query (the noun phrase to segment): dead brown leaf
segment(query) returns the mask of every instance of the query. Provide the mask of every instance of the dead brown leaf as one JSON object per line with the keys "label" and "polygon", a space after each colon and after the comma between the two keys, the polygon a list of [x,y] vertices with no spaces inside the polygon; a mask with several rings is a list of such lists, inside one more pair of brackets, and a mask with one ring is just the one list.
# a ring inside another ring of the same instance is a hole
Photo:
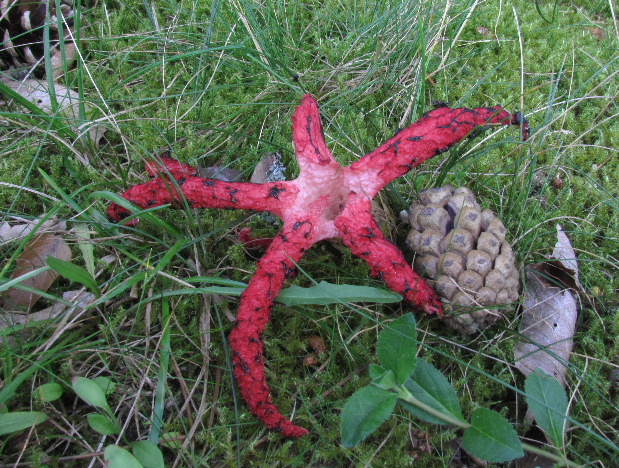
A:
{"label": "dead brown leaf", "polygon": [[308,347],[313,353],[318,354],[326,354],[330,348],[328,346],[320,336],[316,335],[312,335],[307,338]]}
{"label": "dead brown leaf", "polygon": [[316,335],[312,335],[307,338],[307,345],[308,349],[313,353],[305,357],[303,364],[310,367],[316,367],[322,364],[322,362],[329,350],[328,346],[320,336]]}
{"label": "dead brown leaf", "polygon": [[[26,246],[23,252],[16,261],[17,267],[10,279],[16,279],[39,268],[47,265],[47,255],[67,261],[71,260],[71,251],[68,245],[61,236],[50,233],[44,233],[33,238]],[[30,310],[42,295],[36,293],[15,288],[11,288],[5,294],[5,299],[3,307],[6,311],[23,309]],[[20,284],[46,292],[58,275],[54,270],[48,270],[25,280]]]}
{"label": "dead brown leaf", "polygon": [[[2,83],[47,113],[53,113],[54,109],[50,92],[47,81],[35,79],[27,79],[23,81],[13,79],[8,76],[3,75],[1,79]],[[60,108],[60,113],[71,121],[79,121],[80,98],[78,93],[58,83],[54,83],[54,96]],[[73,127],[73,131],[80,136],[87,132],[93,144],[97,147],[107,129],[100,123],[92,122],[87,125],[82,125]],[[85,105],[87,115],[91,113],[92,109],[90,105]]]}
{"label": "dead brown leaf", "polygon": [[[3,312],[0,316],[0,330],[23,326],[34,325],[41,322],[51,321],[63,316],[63,320],[58,325],[62,326],[82,313],[81,319],[91,316],[90,312],[84,312],[96,299],[95,295],[82,290],[66,291],[62,296],[63,300],[73,304],[71,305],[59,302],[51,306],[39,311],[27,314],[15,312]],[[0,337],[0,344],[12,346],[17,342],[14,336],[9,329],[9,333]],[[30,337],[32,333],[30,328],[26,328],[21,331],[18,327],[20,340],[26,340]]]}
{"label": "dead brown leaf", "polygon": [[532,265],[526,274],[526,287],[524,297],[524,312],[519,332],[528,340],[517,343],[514,348],[515,366],[526,376],[538,367],[558,379],[561,384],[565,386],[566,366],[571,354],[578,310],[576,298],[572,291],[579,290],[577,259],[570,242],[560,226],[557,226],[558,241],[553,252],[553,260]]}
{"label": "dead brown leaf", "polygon": [[576,253],[572,246],[570,241],[560,225],[557,225],[557,242],[553,251],[553,257],[556,258],[573,278],[576,286],[579,290],[583,290],[579,280],[578,261],[576,255]]}
{"label": "dead brown leaf", "polygon": [[[60,302],[42,310],[28,314],[11,313],[9,312],[0,316],[0,329],[10,327],[29,324],[56,318],[72,306]],[[66,301],[73,303],[71,318],[81,312],[96,300],[94,294],[79,290],[64,292],[62,298]]]}
{"label": "dead brown leaf", "polygon": [[200,177],[208,178],[228,182],[244,182],[245,180],[242,172],[238,170],[232,168],[221,166],[211,166],[207,167],[199,167],[197,172]]}
{"label": "dead brown leaf", "polygon": [[561,384],[565,386],[565,377],[567,369],[565,365],[569,360],[572,351],[577,313],[577,307],[575,298],[569,290],[547,285],[542,277],[536,271],[529,271],[526,275],[526,281],[527,285],[524,300],[525,310],[520,327],[520,333],[530,341],[523,341],[516,344],[514,348],[514,354],[517,368],[526,376],[538,367],[558,379]]}
{"label": "dead brown leaf", "polygon": [[606,35],[604,29],[603,29],[599,27],[587,27],[587,29],[591,35],[597,39],[599,41],[601,41],[605,39]]}
{"label": "dead brown leaf", "polygon": [[276,152],[271,152],[263,155],[255,168],[250,180],[253,183],[264,183],[285,180],[284,174],[285,168],[281,161],[281,155]]}
{"label": "dead brown leaf", "polygon": [[12,217],[12,221],[18,221],[17,223],[11,224],[7,222],[0,224],[0,245],[1,245],[24,238],[34,229],[36,229],[40,232],[49,232],[66,231],[66,222],[55,219],[49,219],[41,223],[39,218],[30,220],[16,217]]}

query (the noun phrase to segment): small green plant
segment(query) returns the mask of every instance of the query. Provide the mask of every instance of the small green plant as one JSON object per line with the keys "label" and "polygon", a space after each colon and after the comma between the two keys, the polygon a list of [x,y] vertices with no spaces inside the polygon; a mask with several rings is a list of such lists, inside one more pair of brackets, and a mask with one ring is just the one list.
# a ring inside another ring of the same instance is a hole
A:
{"label": "small green plant", "polygon": [[[87,415],[87,420],[90,427],[97,432],[103,435],[121,434],[121,426],[118,421],[107,401],[107,396],[115,389],[115,384],[109,379],[105,377],[99,377],[92,379],[81,377],[75,377],[72,382],[72,388],[81,399],[90,405],[100,409],[103,413],[92,413]],[[164,468],[163,454],[156,444],[147,440],[143,440],[131,444],[132,452],[116,445],[108,445],[104,451],[104,457],[110,468]]]}
{"label": "small green plant", "polygon": [[88,404],[103,411],[103,413],[91,413],[87,415],[88,424],[95,431],[103,435],[119,434],[121,429],[120,425],[117,419],[114,415],[107,401],[107,395],[113,391],[114,386],[108,379],[102,380],[91,379],[83,377],[75,377],[72,382],[72,388],[78,396]]}
{"label": "small green plant", "polygon": [[[559,455],[543,451],[535,447],[522,443],[516,431],[506,418],[494,411],[483,407],[475,410],[468,421],[463,417],[457,393],[443,374],[431,364],[417,357],[418,347],[415,318],[410,313],[392,322],[379,336],[377,354],[380,364],[370,365],[371,384],[356,391],[345,404],[341,419],[342,446],[353,447],[360,443],[380,426],[393,412],[397,404],[417,418],[433,424],[450,425],[463,429],[462,448],[471,455],[490,462],[507,462],[523,456],[525,451],[541,454],[564,466],[578,466]],[[527,377],[525,385],[527,402],[539,425],[557,449],[563,447],[568,407],[568,400],[564,388],[553,378],[538,369]]]}

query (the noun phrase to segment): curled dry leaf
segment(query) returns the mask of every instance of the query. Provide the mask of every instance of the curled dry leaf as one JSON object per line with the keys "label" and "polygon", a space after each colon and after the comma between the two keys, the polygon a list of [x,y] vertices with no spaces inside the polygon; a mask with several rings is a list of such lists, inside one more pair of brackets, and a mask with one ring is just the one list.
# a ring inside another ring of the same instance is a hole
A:
{"label": "curled dry leaf", "polygon": [[221,166],[210,166],[206,167],[198,168],[197,174],[201,177],[228,182],[245,182],[242,171],[237,170],[232,168]]}
{"label": "curled dry leaf", "polygon": [[[282,157],[280,153],[276,152],[266,152],[261,158],[254,170],[250,179],[250,182],[257,184],[270,183],[282,181],[286,181],[286,167],[282,161]],[[262,219],[268,223],[273,224],[277,224],[278,222],[277,218],[270,213],[263,212],[261,215]]]}
{"label": "curled dry leaf", "polygon": [[[47,255],[67,261],[71,260],[71,251],[68,245],[61,236],[50,233],[43,233],[33,238],[26,246],[23,252],[16,261],[17,267],[10,279],[15,279],[47,265]],[[42,295],[36,293],[11,287],[5,294],[3,309],[7,311],[23,309],[30,310]],[[58,275],[54,270],[48,270],[25,280],[20,284],[46,292]]]}
{"label": "curled dry leaf", "polygon": [[[1,82],[45,112],[50,114],[53,112],[52,97],[46,81],[35,79],[29,79],[22,81],[16,80],[3,75]],[[71,121],[78,122],[80,113],[80,101],[78,93],[60,84],[54,83],[54,93],[57,102],[61,110],[61,114]],[[104,126],[100,124],[95,123],[85,127],[81,125],[72,126],[73,131],[79,135],[87,133],[94,144],[98,144],[106,130]],[[86,113],[88,114],[90,109],[87,104]]]}
{"label": "curled dry leaf", "polygon": [[317,354],[326,354],[328,351],[328,346],[320,336],[317,335],[313,335],[307,338],[308,348],[313,352]]}
{"label": "curled dry leaf", "polygon": [[309,355],[305,357],[303,361],[303,365],[307,367],[316,367],[320,365],[321,364],[321,360],[317,357],[313,355]]}
{"label": "curled dry leaf", "polygon": [[285,174],[286,168],[282,161],[282,156],[276,152],[270,152],[263,155],[256,166],[252,175],[250,181],[257,184],[281,181],[286,180]]}
{"label": "curled dry leaf", "polygon": [[591,35],[591,36],[595,37],[598,41],[603,41],[606,37],[606,35],[605,30],[599,27],[587,27],[587,29]]}
{"label": "curled dry leaf", "polygon": [[329,351],[329,347],[320,336],[316,335],[308,336],[307,343],[307,347],[313,353],[304,358],[304,365],[310,367],[316,367],[322,364],[322,360]]}
{"label": "curled dry leaf", "polygon": [[558,261],[560,265],[557,272],[557,276],[553,276],[565,287],[575,290],[582,293],[583,289],[579,279],[578,263],[575,252],[569,239],[560,225],[557,225],[557,241],[552,256]]}
{"label": "curled dry leaf", "polygon": [[71,313],[69,318],[72,318],[92,304],[96,299],[94,294],[79,290],[63,292],[62,298],[66,301],[71,302],[72,306],[60,302],[42,310],[28,314],[10,313],[11,312],[0,315],[0,329],[15,326],[35,323],[40,321],[54,319],[69,309],[71,309]]}
{"label": "curled dry leaf", "polygon": [[524,312],[519,332],[528,340],[517,343],[514,348],[515,366],[525,375],[529,375],[537,366],[556,379],[565,386],[566,364],[570,358],[576,326],[577,312],[577,303],[573,290],[578,283],[578,268],[575,253],[567,237],[560,226],[557,226],[558,234],[558,241],[553,252],[553,260],[532,265],[526,274],[526,285],[524,299]]}
{"label": "curled dry leaf", "polygon": [[514,349],[514,354],[516,361],[516,367],[526,376],[538,367],[558,379],[561,384],[565,385],[566,364],[570,357],[573,345],[573,338],[577,314],[577,307],[575,298],[569,290],[548,285],[544,277],[534,270],[530,270],[526,275],[527,286],[524,301],[525,310],[520,327],[521,334],[530,340],[517,343]]}
{"label": "curled dry leaf", "polygon": [[40,219],[28,220],[21,218],[13,218],[14,220],[23,221],[23,223],[14,224],[12,225],[7,222],[0,223],[0,245],[2,245],[12,241],[21,239],[27,236],[35,228],[40,232],[49,232],[66,231],[66,222],[54,219],[50,219],[40,224]]}

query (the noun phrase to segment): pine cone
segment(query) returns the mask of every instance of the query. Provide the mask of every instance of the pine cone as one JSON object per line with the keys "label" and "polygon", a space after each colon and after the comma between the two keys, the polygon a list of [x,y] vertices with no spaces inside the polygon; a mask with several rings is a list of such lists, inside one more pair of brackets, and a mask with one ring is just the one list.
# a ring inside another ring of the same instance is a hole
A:
{"label": "pine cone", "polygon": [[[37,77],[41,77],[44,73],[44,47],[43,36],[47,10],[49,7],[49,28],[52,65],[55,77],[62,72],[62,58],[59,45],[60,41],[56,4],[55,0],[0,0],[0,68],[5,69],[11,66],[23,70],[32,70]],[[69,33],[73,26],[73,0],[61,0],[61,13],[63,20],[63,38],[67,60],[72,63],[76,54],[75,46]]]}
{"label": "pine cone", "polygon": [[430,279],[429,284],[436,290],[444,304],[446,312],[450,315],[445,321],[454,328],[464,333],[470,333],[487,328],[500,318],[506,307],[518,299],[519,276],[515,266],[515,256],[509,243],[505,240],[506,228],[491,210],[482,210],[471,190],[465,187],[457,188],[449,185],[424,191],[419,194],[420,203],[414,203],[407,212],[402,212],[413,228],[407,237],[406,244],[417,254],[414,263],[415,271]]}

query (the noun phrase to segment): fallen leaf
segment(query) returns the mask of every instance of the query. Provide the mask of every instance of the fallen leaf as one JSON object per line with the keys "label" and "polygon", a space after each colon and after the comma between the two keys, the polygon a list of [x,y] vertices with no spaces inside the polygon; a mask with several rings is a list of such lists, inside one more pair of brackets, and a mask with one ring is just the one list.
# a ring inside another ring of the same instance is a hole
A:
{"label": "fallen leaf", "polygon": [[313,353],[305,357],[303,364],[310,367],[316,367],[322,364],[322,358],[324,358],[328,352],[329,349],[328,346],[320,336],[316,335],[312,335],[307,338],[307,345],[308,349]]}
{"label": "fallen leaf", "polygon": [[[17,267],[11,276],[12,280],[47,265],[47,255],[67,261],[71,260],[71,250],[62,237],[51,233],[43,233],[35,237],[28,243],[16,262]],[[15,311],[24,308],[28,310],[37,302],[41,295],[37,293],[16,288],[10,288],[5,294],[5,301],[3,307],[7,311],[11,310]],[[20,284],[43,291],[48,290],[58,274],[51,269],[26,279]]]}
{"label": "fallen leaf", "polygon": [[62,298],[66,301],[73,303],[73,307],[63,303],[58,303],[39,311],[28,314],[16,313],[12,313],[8,312],[0,315],[0,329],[39,322],[56,318],[71,307],[71,318],[81,312],[96,300],[95,294],[80,290],[63,292]]}
{"label": "fallen leaf", "polygon": [[18,221],[24,221],[21,223],[11,225],[11,224],[7,222],[0,224],[0,245],[2,245],[12,241],[21,239],[27,236],[35,228],[41,232],[47,232],[66,231],[66,222],[54,219],[50,219],[40,224],[40,219],[29,220],[21,218],[12,218]]}
{"label": "fallen leaf", "polygon": [[532,265],[526,272],[526,284],[524,298],[524,311],[519,333],[528,340],[516,343],[514,349],[515,365],[525,375],[529,375],[537,366],[557,379],[565,387],[567,366],[572,350],[577,317],[577,302],[573,290],[566,278],[571,278],[571,284],[578,285],[578,267],[575,253],[569,240],[561,228],[557,225],[558,241],[553,252],[553,260]]}
{"label": "fallen leaf", "polygon": [[264,154],[256,166],[250,180],[253,183],[264,183],[281,181],[286,179],[285,175],[286,167],[281,161],[282,157],[278,152],[270,152]]}
{"label": "fallen leaf", "polygon": [[8,222],[3,222],[5,223],[0,224],[0,243],[4,244],[12,240],[25,237],[32,229],[29,225],[25,224],[19,224],[11,226]]}
{"label": "fallen leaf", "polygon": [[601,28],[597,27],[587,27],[587,29],[591,35],[597,39],[599,41],[601,41],[605,39],[606,35],[605,31]]}
{"label": "fallen leaf", "polygon": [[[22,81],[16,80],[6,76],[2,76],[2,83],[34,104],[45,112],[51,114],[53,110],[51,94],[46,81],[35,79],[29,79]],[[61,110],[60,113],[68,119],[72,121],[79,121],[80,109],[80,101],[78,93],[60,84],[54,83],[54,94],[57,102]],[[76,126],[72,126],[72,129],[78,136],[87,133],[94,144],[97,145],[106,131],[105,127],[99,123],[86,122],[82,125]],[[85,107],[86,115],[90,113],[90,106],[86,105]]]}
{"label": "fallen leaf", "polygon": [[566,274],[572,278],[562,283],[567,287],[568,287],[582,293],[583,289],[579,279],[579,272],[578,263],[575,251],[572,246],[570,241],[560,225],[557,225],[557,237],[558,241],[555,245],[552,256],[559,262],[565,271]]}
{"label": "fallen leaf", "polygon": [[[250,179],[250,182],[258,184],[269,183],[286,180],[286,167],[282,161],[282,156],[277,152],[268,152],[263,155],[255,168]],[[260,215],[265,221],[271,224],[278,224],[278,219],[270,213],[265,212]]]}
{"label": "fallen leaf", "polygon": [[244,182],[243,174],[241,171],[231,168],[223,166],[211,166],[205,167],[198,168],[198,176],[227,182]]}
{"label": "fallen leaf", "polygon": [[320,365],[321,361],[318,357],[311,355],[304,357],[303,365],[307,367],[316,367]]}
{"label": "fallen leaf", "polygon": [[308,348],[313,352],[317,354],[326,354],[328,351],[328,346],[320,336],[316,335],[312,335],[307,338]]}

